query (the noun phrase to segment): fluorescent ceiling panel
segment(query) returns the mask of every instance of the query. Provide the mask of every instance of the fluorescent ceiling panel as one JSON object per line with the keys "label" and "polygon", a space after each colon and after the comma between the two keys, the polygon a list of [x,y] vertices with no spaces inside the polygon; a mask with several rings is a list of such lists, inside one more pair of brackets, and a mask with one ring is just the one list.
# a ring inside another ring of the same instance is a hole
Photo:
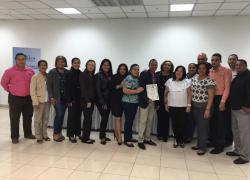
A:
{"label": "fluorescent ceiling panel", "polygon": [[171,4],[170,9],[170,11],[174,12],[175,11],[192,11],[192,10],[194,6],[194,4]]}
{"label": "fluorescent ceiling panel", "polygon": [[55,8],[56,10],[64,14],[80,14],[82,13],[77,10],[78,9],[72,8]]}

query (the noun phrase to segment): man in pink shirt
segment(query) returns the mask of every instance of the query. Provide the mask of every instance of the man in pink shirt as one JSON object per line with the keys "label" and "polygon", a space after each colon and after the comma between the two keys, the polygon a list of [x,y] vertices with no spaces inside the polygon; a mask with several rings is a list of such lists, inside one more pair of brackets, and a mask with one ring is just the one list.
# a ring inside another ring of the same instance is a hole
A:
{"label": "man in pink shirt", "polygon": [[19,124],[21,113],[23,118],[23,123],[24,137],[28,139],[35,139],[35,137],[32,133],[32,128],[31,128],[33,112],[33,108],[31,99],[30,94],[30,84],[31,78],[34,74],[34,71],[30,68],[26,66],[26,55],[22,53],[18,53],[15,57],[16,65],[6,70],[3,75],[1,80],[1,84],[4,89],[9,93],[8,97],[9,109],[12,143],[16,145],[19,141]]}
{"label": "man in pink shirt", "polygon": [[229,95],[231,79],[232,79],[232,74],[230,70],[222,66],[221,65],[221,55],[218,53],[216,53],[212,55],[212,68],[210,71],[210,78],[214,80],[216,85],[215,88],[215,93],[213,105],[213,113],[210,124],[211,130],[211,142],[214,147],[214,149],[209,153],[214,154],[218,154],[224,151],[225,142],[226,134],[226,127],[227,123],[225,105]]}

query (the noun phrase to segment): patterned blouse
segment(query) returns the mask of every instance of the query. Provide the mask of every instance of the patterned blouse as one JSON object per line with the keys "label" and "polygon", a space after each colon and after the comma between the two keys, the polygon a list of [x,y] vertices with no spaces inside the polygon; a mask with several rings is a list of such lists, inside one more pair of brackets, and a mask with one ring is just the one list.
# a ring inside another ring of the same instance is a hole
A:
{"label": "patterned blouse", "polygon": [[[126,88],[133,90],[137,89],[139,87],[139,83],[137,78],[134,78],[130,75],[128,75],[123,81],[123,86]],[[139,98],[138,94],[124,94],[122,98],[122,102],[133,103],[137,103],[139,102]]]}
{"label": "patterned blouse", "polygon": [[191,80],[192,99],[193,102],[198,103],[206,103],[208,100],[208,89],[216,87],[215,86],[215,82],[211,79],[208,77],[202,80],[199,80],[199,75],[195,75]]}

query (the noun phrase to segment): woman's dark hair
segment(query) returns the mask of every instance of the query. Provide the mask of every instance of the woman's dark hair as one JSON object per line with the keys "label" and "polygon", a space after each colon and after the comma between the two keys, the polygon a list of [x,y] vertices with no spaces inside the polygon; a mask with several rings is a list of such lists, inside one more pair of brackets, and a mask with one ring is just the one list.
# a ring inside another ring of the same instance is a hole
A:
{"label": "woman's dark hair", "polygon": [[110,60],[108,59],[103,59],[100,65],[99,72],[104,73],[102,68],[103,64],[107,62],[109,64],[110,68],[109,73],[108,71],[109,76],[112,76],[113,75],[112,64]]}
{"label": "woman's dark hair", "polygon": [[140,67],[139,66],[138,64],[133,64],[130,66],[129,73],[130,74],[131,74],[131,70],[136,66]]}
{"label": "woman's dark hair", "polygon": [[172,75],[174,70],[174,66],[172,62],[173,61],[167,60],[166,60],[161,64],[160,68],[162,72],[163,71],[163,67],[165,63],[170,63],[171,64],[170,73]]}
{"label": "woman's dark hair", "polygon": [[75,63],[73,62],[79,60],[81,62],[79,58],[75,57],[71,60],[71,64]]}
{"label": "woman's dark hair", "polygon": [[120,69],[122,66],[125,67],[125,72],[126,70],[125,76],[127,76],[128,72],[128,66],[124,63],[123,63],[119,65],[117,69],[117,74],[120,75],[119,73]]}
{"label": "woman's dark hair", "polygon": [[38,63],[38,67],[42,64],[40,63],[45,63],[47,67],[48,65],[48,64],[46,60],[39,60]]}
{"label": "woman's dark hair", "polygon": [[189,63],[188,67],[192,65],[194,65],[196,68],[197,70],[197,66],[198,67],[196,63]]}
{"label": "woman's dark hair", "polygon": [[209,64],[205,62],[200,62],[199,64],[198,62],[197,68],[197,72],[198,74],[198,70],[201,65],[204,65],[206,69],[206,76],[208,76],[210,71],[209,66]]}
{"label": "woman's dark hair", "polygon": [[[87,68],[87,65],[91,62],[92,62],[96,64],[94,60],[91,59],[87,61],[85,65],[85,70],[83,70],[87,72],[88,74],[89,72]],[[96,71],[95,67],[92,73],[94,76],[95,72],[95,69]]]}
{"label": "woman's dark hair", "polygon": [[20,52],[19,54],[18,52],[15,56],[15,60],[16,60],[18,56],[24,56],[26,60],[27,56],[25,54]]}
{"label": "woman's dark hair", "polygon": [[176,73],[179,68],[181,68],[183,72],[183,74],[180,80],[181,81],[185,79],[186,77],[186,70],[184,66],[180,65],[181,66],[177,66],[173,74],[173,79],[175,82],[176,78]]}
{"label": "woman's dark hair", "polygon": [[[198,71],[198,65],[195,63],[189,63],[188,66],[188,70],[190,66],[193,65],[195,66],[196,70],[195,74],[196,73],[197,75]],[[190,76],[189,72],[188,73]],[[203,62],[203,61],[202,60],[202,62]],[[205,63],[206,63],[206,62],[205,61]],[[192,76],[192,75],[191,74],[191,76]]]}
{"label": "woman's dark hair", "polygon": [[55,60],[55,67],[56,67],[59,60],[63,60],[65,64],[64,68],[65,67],[68,67],[66,58],[65,57],[60,55],[61,56],[57,56]]}
{"label": "woman's dark hair", "polygon": [[149,65],[154,62],[158,63],[157,62],[157,60],[156,59],[152,59],[149,61]]}

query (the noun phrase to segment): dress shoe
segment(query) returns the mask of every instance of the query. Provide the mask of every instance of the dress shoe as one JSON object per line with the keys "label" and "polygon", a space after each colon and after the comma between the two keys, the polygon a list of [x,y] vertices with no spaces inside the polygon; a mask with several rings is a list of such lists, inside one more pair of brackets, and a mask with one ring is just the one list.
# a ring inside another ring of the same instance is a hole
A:
{"label": "dress shoe", "polygon": [[239,158],[233,161],[235,165],[236,164],[245,164],[250,162],[247,160],[241,159],[243,158]]}
{"label": "dress shoe", "polygon": [[137,143],[139,141],[136,139],[132,139],[134,138],[130,139],[130,142]]}
{"label": "dress shoe", "polygon": [[199,147],[198,146],[194,146],[190,149],[195,150],[199,150]]}
{"label": "dress shoe", "polygon": [[12,141],[13,144],[18,144],[19,142],[18,138],[13,138]]}
{"label": "dress shoe", "polygon": [[111,141],[111,139],[106,137],[105,136],[105,141]]}
{"label": "dress shoe", "polygon": [[156,146],[157,144],[151,140],[144,140],[144,143],[149,145]]}
{"label": "dress shoe", "polygon": [[146,148],[144,144],[145,143],[138,143],[138,147],[143,150],[146,150]]}
{"label": "dress shoe", "polygon": [[133,147],[135,146],[131,143],[125,142],[123,143],[128,147]]}
{"label": "dress shoe", "polygon": [[43,138],[43,140],[48,141],[52,140],[48,137],[44,137],[46,138]]}
{"label": "dress shoe", "polygon": [[231,151],[233,152],[226,152],[226,155],[229,156],[239,156],[239,154],[235,152]]}
{"label": "dress shoe", "polygon": [[95,142],[96,141],[92,139],[88,139],[86,140],[82,139],[81,142],[87,144],[94,144]]}
{"label": "dress shoe", "polygon": [[205,150],[201,150],[201,149],[197,151],[197,155],[201,155],[199,156],[205,155],[206,151]]}
{"label": "dress shoe", "polygon": [[223,148],[215,148],[209,152],[212,154],[219,154],[223,152],[224,151]]}
{"label": "dress shoe", "polygon": [[102,141],[100,142],[102,145],[106,145],[106,141],[105,138],[100,140]]}
{"label": "dress shoe", "polygon": [[43,140],[37,140],[37,141],[38,144],[42,144],[43,142]]}

